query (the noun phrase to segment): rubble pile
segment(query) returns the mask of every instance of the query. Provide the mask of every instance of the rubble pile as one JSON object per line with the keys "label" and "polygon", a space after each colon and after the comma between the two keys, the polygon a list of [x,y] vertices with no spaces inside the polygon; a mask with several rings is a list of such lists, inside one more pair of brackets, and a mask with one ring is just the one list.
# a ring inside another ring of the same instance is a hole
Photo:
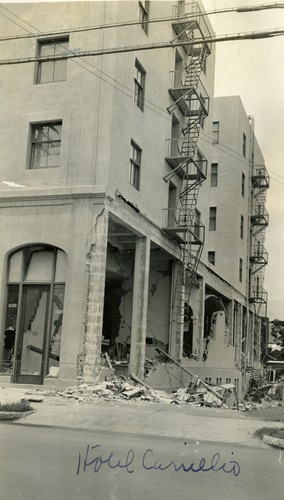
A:
{"label": "rubble pile", "polygon": [[282,406],[282,402],[277,399],[273,398],[268,395],[266,397],[262,399],[258,402],[251,400],[246,400],[242,406],[243,407],[244,407],[243,411],[254,411],[266,409],[275,408],[281,406]]}
{"label": "rubble pile", "polygon": [[[73,401],[85,403],[101,400],[108,401],[123,400],[132,401],[142,401],[156,403],[175,404],[180,405],[185,404],[191,406],[209,406],[218,407],[222,406],[223,399],[221,395],[218,398],[204,387],[200,385],[194,385],[194,389],[190,384],[184,388],[179,388],[177,391],[170,394],[165,391],[153,389],[141,380],[134,376],[135,381],[131,378],[127,379],[116,377],[109,381],[96,382],[92,384],[85,383],[69,387],[61,391],[55,389],[50,391],[45,390],[25,391],[26,398],[38,398],[38,402],[44,398],[50,397],[57,400]],[[223,405],[224,409],[229,406]]]}
{"label": "rubble pile", "polygon": [[154,402],[171,402],[171,397],[162,391],[150,390],[145,386],[133,383],[131,380],[127,381],[117,378],[111,381],[100,382],[93,384],[84,384],[67,388],[63,391],[56,392],[56,396],[78,401],[79,402],[89,402],[101,399],[106,401],[119,400],[136,400]]}
{"label": "rubble pile", "polygon": [[85,383],[69,387],[62,391],[56,390],[29,390],[25,391],[25,399],[35,402],[39,402],[51,398],[55,404],[63,404],[68,402],[89,403],[100,400],[109,401],[141,401],[154,403],[158,403],[204,407],[211,407],[235,410],[246,412],[274,408],[283,405],[280,401],[274,397],[267,395],[258,402],[248,399],[240,403],[235,397],[231,387],[223,386],[208,386],[209,390],[201,384],[202,381],[197,377],[194,379],[194,383],[190,380],[186,387],[180,388],[172,394],[162,390],[154,390],[137,377],[133,376],[135,378],[115,377],[108,381],[98,381],[92,384]]}

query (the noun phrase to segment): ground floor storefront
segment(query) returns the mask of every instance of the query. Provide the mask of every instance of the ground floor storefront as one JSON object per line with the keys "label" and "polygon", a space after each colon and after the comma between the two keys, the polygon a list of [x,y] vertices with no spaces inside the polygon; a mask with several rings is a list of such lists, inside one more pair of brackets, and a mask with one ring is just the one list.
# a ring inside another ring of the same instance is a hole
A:
{"label": "ground floor storefront", "polygon": [[[2,199],[0,209],[0,234],[2,242],[0,253],[0,271],[2,278],[0,293],[1,322],[0,351],[1,357],[0,382],[65,385],[84,382],[89,383],[103,376],[110,364],[117,374],[127,375],[131,373],[143,378],[148,361],[157,358],[159,348],[179,360],[208,382],[214,384],[234,383],[240,394],[244,391],[252,369],[261,362],[261,322],[256,314],[230,286],[211,274],[202,264],[195,278],[190,277],[184,284],[181,295],[176,289],[176,278],[180,262],[180,247],[137,210],[120,199],[109,199],[101,193],[80,192],[75,195],[70,191],[60,195],[23,197],[12,201]],[[170,389],[185,383],[184,377],[167,368],[175,382],[170,382],[160,366],[158,371],[155,366],[149,376],[155,386]]]}

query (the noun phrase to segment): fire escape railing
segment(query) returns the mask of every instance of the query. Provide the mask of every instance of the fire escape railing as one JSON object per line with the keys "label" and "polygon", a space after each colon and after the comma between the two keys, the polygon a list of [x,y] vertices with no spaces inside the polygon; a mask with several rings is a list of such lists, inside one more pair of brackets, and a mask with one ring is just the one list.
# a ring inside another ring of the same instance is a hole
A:
{"label": "fire escape railing", "polygon": [[250,296],[249,300],[250,300],[251,303],[255,303],[266,304],[267,302],[267,295],[268,297],[267,291],[261,286],[256,286],[258,285],[251,287]]}
{"label": "fire escape railing", "polygon": [[263,270],[268,262],[268,254],[264,247],[265,233],[266,228],[269,224],[269,215],[265,207],[266,199],[266,193],[269,186],[269,175],[265,166],[266,165],[253,165],[251,183],[253,191],[253,196],[251,216],[251,226],[252,240],[250,256],[251,274],[251,282],[249,299],[251,303],[266,304],[267,302],[267,294],[262,285],[264,278]]}
{"label": "fire escape railing", "polygon": [[[181,187],[176,206],[164,209],[165,226],[161,229],[178,242],[181,249],[181,258],[176,277],[172,299],[172,322],[175,326],[175,354],[179,359],[182,354],[183,328],[185,302],[189,300],[188,293],[185,298],[185,286],[192,277],[196,275],[197,270],[203,248],[205,228],[201,222],[199,213],[196,208],[198,197],[199,189],[207,174],[207,160],[197,148],[197,144],[200,128],[209,112],[209,96],[201,82],[200,77],[206,58],[210,53],[210,44],[202,43],[202,39],[209,36],[210,32],[198,5],[195,1],[193,4],[180,4],[176,6],[177,19],[173,21],[173,27],[179,40],[183,41],[196,40],[195,44],[188,46],[184,45],[186,56],[184,68],[171,72],[170,77],[169,93],[173,101],[167,109],[171,113],[176,109],[184,117],[178,137],[173,137],[167,141],[166,161],[172,169],[163,179],[167,182],[175,176],[180,177]],[[179,21],[178,16],[185,16],[190,13],[190,19]],[[195,18],[191,17],[194,12]]]}

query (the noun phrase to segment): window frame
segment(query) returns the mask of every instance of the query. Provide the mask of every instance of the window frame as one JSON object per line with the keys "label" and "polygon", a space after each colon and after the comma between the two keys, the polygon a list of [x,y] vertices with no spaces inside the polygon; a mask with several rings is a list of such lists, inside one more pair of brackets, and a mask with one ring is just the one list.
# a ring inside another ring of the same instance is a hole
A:
{"label": "window frame", "polygon": [[215,251],[208,251],[208,262],[213,265],[215,266],[215,260],[216,256]]}
{"label": "window frame", "polygon": [[240,226],[240,238],[243,239],[244,239],[244,217],[241,213]]}
{"label": "window frame", "polygon": [[[60,161],[62,138],[62,134],[63,120],[54,120],[52,121],[47,121],[31,123],[30,125],[31,135],[30,148],[29,169],[34,170],[49,168],[58,168],[60,165]],[[41,127],[46,127],[50,128],[53,126],[60,126],[60,130],[59,139],[37,140],[35,136],[37,130]],[[37,145],[43,145],[47,145],[47,151],[45,155],[43,155],[46,161],[44,166],[36,166],[35,161],[35,156]],[[48,154],[49,149],[55,144],[60,146],[59,147],[58,163],[53,165],[48,165],[48,159],[51,155]]]}
{"label": "window frame", "polygon": [[243,157],[246,158],[247,140],[246,135],[247,134],[243,133]]}
{"label": "window frame", "polygon": [[217,207],[209,207],[209,231],[216,231],[217,227]]}
{"label": "window frame", "polygon": [[148,0],[139,0],[138,5],[139,3],[139,20],[141,23],[141,27],[147,36],[148,34],[148,28],[149,12],[150,1]]}
{"label": "window frame", "polygon": [[142,150],[137,144],[135,141],[131,140],[131,153],[130,157],[129,178],[129,183],[138,191],[140,190],[140,186],[141,166],[142,154]]}
{"label": "window frame", "polygon": [[241,257],[239,260],[239,280],[242,284],[243,280],[243,260]]}
{"label": "window frame", "polygon": [[134,87],[134,101],[138,108],[143,112],[144,112],[145,90],[146,71],[145,70],[141,64],[138,59],[135,59],[135,66]]}
{"label": "window frame", "polygon": [[245,195],[245,177],[246,177],[244,173],[242,172],[241,188],[241,193],[244,198]]}
{"label": "window frame", "polygon": [[195,207],[194,225],[194,233],[197,238],[200,239],[201,231],[200,232],[201,222],[201,212],[196,208]]}
{"label": "window frame", "polygon": [[[58,60],[54,60],[42,61],[38,61],[36,72],[36,84],[58,83],[59,82],[66,81],[67,77],[67,59],[62,59]],[[39,57],[45,57],[41,55],[42,47],[54,46],[53,53],[52,55],[56,55],[56,53],[62,53],[62,51],[58,50],[58,46],[62,46],[62,49],[69,51],[69,36],[64,37],[49,39],[37,40],[37,52]],[[50,65],[52,62],[52,78],[46,81],[42,81],[42,71],[43,65]],[[59,65],[63,66],[64,78],[55,79],[56,69]],[[67,47],[63,47],[63,45],[67,45]]]}
{"label": "window frame", "polygon": [[212,144],[217,144],[219,143],[220,129],[220,122],[218,121],[213,121],[212,124]]}
{"label": "window frame", "polygon": [[[210,183],[210,187],[217,187],[218,185],[218,163],[214,162],[216,163],[211,163]],[[216,171],[214,173],[213,168],[216,167]]]}

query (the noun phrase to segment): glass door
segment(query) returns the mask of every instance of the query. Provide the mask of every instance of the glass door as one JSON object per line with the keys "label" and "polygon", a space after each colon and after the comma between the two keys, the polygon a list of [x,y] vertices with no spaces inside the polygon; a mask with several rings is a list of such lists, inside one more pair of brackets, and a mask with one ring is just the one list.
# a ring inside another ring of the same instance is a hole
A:
{"label": "glass door", "polygon": [[47,285],[23,285],[23,295],[21,317],[19,324],[19,335],[17,335],[16,356],[16,365],[14,373],[14,382],[19,383],[23,383],[42,384],[46,365],[46,354],[45,356],[47,337],[50,287]]}

